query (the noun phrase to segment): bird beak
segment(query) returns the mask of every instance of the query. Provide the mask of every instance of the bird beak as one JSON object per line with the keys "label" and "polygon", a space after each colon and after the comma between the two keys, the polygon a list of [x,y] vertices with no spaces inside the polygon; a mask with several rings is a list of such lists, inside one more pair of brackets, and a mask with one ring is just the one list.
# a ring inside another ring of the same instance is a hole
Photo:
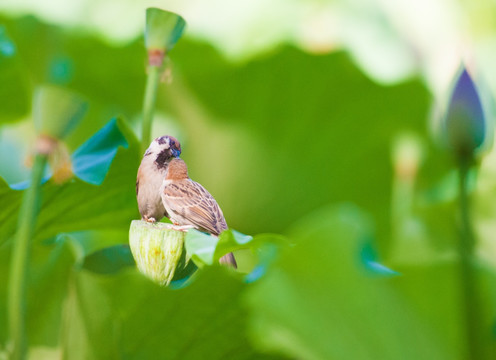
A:
{"label": "bird beak", "polygon": [[172,155],[177,158],[179,157],[181,153],[180,150],[176,149],[171,149]]}

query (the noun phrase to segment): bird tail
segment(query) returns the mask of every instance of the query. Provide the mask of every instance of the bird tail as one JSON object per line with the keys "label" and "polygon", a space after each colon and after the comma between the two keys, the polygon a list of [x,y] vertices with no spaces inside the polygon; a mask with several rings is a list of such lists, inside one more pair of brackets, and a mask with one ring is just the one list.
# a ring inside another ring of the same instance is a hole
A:
{"label": "bird tail", "polygon": [[236,269],[237,268],[237,264],[234,256],[232,252],[225,255],[219,259],[219,263],[229,265]]}

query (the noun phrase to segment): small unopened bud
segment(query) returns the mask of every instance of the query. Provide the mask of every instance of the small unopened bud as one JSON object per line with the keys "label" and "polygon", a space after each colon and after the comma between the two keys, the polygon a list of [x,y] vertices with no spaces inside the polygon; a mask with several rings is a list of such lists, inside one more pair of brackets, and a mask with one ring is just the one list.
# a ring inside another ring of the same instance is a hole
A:
{"label": "small unopened bud", "polygon": [[406,180],[413,180],[417,174],[418,169],[423,157],[423,148],[419,138],[414,135],[408,134],[402,134],[395,139],[393,146],[393,164],[395,172],[398,178]]}
{"label": "small unopened bud", "polygon": [[487,126],[480,98],[475,85],[468,72],[464,67],[454,85],[454,89],[450,98],[445,119],[444,125],[449,146],[452,149],[459,160],[466,160],[471,158],[476,150],[481,147],[485,139]]}
{"label": "small unopened bud", "polygon": [[169,224],[161,223],[150,223],[139,220],[134,220],[131,224],[129,236],[130,248],[138,268],[140,272],[161,285],[168,285],[174,279],[175,275],[180,273],[187,267],[189,260],[186,256],[186,251],[184,246],[185,232],[177,230],[171,229]]}

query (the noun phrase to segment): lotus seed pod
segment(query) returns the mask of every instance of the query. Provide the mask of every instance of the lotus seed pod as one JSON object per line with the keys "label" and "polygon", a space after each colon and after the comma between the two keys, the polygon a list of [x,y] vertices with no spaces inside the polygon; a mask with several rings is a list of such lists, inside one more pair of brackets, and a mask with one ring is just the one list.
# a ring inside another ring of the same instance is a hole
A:
{"label": "lotus seed pod", "polygon": [[165,53],[171,50],[183,33],[186,23],[184,19],[181,16],[174,13],[156,8],[148,8],[146,11],[146,20],[145,41],[146,47],[148,51],[160,51]]}
{"label": "lotus seed pod", "polygon": [[189,261],[186,256],[186,251],[184,246],[185,232],[176,230],[170,228],[170,224],[160,223],[150,223],[139,220],[134,220],[131,224],[129,238],[131,251],[136,262],[140,272],[161,285],[167,286],[180,273],[184,275],[186,268],[190,268]]}
{"label": "lotus seed pod", "polygon": [[34,96],[33,110],[35,127],[38,135],[45,135],[53,138],[57,140],[62,140],[76,127],[87,109],[87,103],[77,95],[65,89],[54,86],[45,85],[36,90]]}

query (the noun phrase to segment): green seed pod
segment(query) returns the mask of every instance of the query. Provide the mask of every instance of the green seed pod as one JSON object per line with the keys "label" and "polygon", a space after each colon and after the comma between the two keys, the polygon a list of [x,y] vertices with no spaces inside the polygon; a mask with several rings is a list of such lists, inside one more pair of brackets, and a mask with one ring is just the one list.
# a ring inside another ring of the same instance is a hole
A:
{"label": "green seed pod", "polygon": [[134,220],[131,224],[129,236],[130,248],[137,265],[140,272],[161,285],[169,285],[170,281],[178,279],[178,275],[184,276],[188,269],[191,269],[190,262],[186,255],[186,251],[184,246],[185,232],[171,229],[169,224],[161,223],[150,223],[139,220]]}
{"label": "green seed pod", "polygon": [[78,96],[68,90],[54,86],[46,85],[36,89],[34,96],[33,110],[35,127],[38,135],[47,135],[57,140],[63,140],[77,125],[86,111],[87,103]]}
{"label": "green seed pod", "polygon": [[171,50],[183,33],[186,23],[184,19],[181,16],[174,13],[156,8],[147,8],[146,13],[146,21],[145,42],[147,50],[150,51],[157,50],[165,53]]}

